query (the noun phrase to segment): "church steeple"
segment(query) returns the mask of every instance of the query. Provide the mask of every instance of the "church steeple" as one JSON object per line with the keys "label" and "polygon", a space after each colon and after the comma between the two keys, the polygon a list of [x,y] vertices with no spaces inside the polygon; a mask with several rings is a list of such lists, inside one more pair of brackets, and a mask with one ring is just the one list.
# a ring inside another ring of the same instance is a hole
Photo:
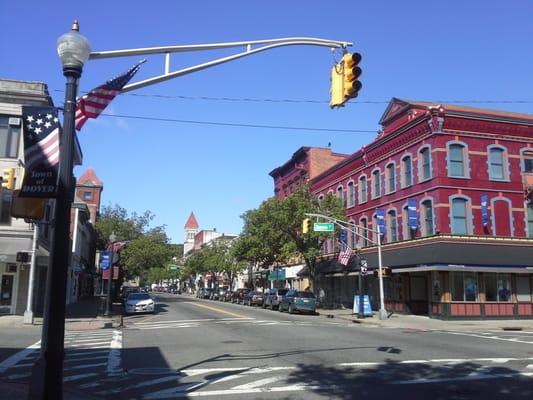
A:
{"label": "church steeple", "polygon": [[199,226],[195,216],[192,211],[184,227],[185,229],[184,253],[185,256],[189,251],[193,249],[194,245],[194,238],[196,234],[197,234],[199,230]]}

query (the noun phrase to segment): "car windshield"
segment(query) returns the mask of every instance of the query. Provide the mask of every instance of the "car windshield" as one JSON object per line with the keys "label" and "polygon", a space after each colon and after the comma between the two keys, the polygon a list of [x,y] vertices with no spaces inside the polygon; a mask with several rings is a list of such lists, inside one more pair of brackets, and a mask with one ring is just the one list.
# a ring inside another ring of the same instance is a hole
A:
{"label": "car windshield", "polygon": [[128,300],[146,300],[152,298],[146,293],[133,293],[128,296]]}
{"label": "car windshield", "polygon": [[298,292],[296,295],[296,297],[303,298],[315,298],[315,296],[312,292],[308,292],[302,291],[304,292]]}

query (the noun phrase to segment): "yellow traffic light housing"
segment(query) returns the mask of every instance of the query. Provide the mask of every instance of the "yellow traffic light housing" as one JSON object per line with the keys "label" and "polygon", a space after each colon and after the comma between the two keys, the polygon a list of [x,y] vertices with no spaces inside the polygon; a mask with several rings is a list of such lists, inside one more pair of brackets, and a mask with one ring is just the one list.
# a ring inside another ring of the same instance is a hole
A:
{"label": "yellow traffic light housing", "polygon": [[362,89],[362,84],[358,79],[362,73],[361,69],[358,65],[362,58],[361,53],[346,53],[340,62],[333,67],[331,71],[331,93],[330,108],[345,106],[344,105],[349,99],[357,97],[358,93]]}
{"label": "yellow traffic light housing", "polygon": [[3,171],[2,183],[2,187],[9,190],[14,190],[15,186],[15,168],[8,168]]}
{"label": "yellow traffic light housing", "polygon": [[349,100],[348,99],[357,97],[359,90],[361,90],[362,86],[361,82],[358,79],[362,72],[361,68],[358,65],[362,58],[359,53],[348,53],[343,56],[344,68],[344,93],[345,101]]}
{"label": "yellow traffic light housing", "polygon": [[305,218],[302,223],[302,233],[306,234],[307,233],[311,231],[311,221],[309,218]]}
{"label": "yellow traffic light housing", "polygon": [[331,85],[330,96],[331,94],[330,107],[332,108],[342,106],[344,102],[344,86],[343,66],[339,64],[336,65],[331,68]]}

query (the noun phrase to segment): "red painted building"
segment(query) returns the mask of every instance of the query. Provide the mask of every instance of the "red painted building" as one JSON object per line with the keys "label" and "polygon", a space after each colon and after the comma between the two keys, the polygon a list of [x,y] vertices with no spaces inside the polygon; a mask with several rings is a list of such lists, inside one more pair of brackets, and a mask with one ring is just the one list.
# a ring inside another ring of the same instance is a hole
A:
{"label": "red painted building", "polygon": [[[382,128],[377,138],[371,143],[309,180],[313,191],[319,197],[332,193],[342,198],[346,208],[347,219],[357,225],[377,230],[377,217],[383,215],[383,265],[392,267],[392,276],[386,279],[386,304],[390,311],[425,314],[441,318],[471,317],[482,318],[494,317],[507,318],[533,317],[532,289],[533,255],[533,203],[532,199],[533,153],[533,115],[521,114],[451,105],[402,100],[393,98],[380,120]],[[323,261],[322,286],[326,286],[334,303],[349,303],[357,285],[357,257],[353,258],[347,272],[333,259]],[[377,266],[377,252],[371,241],[376,234],[367,237],[352,235],[349,239],[351,247],[359,249],[360,257],[366,258],[371,268]],[[367,285],[374,306],[378,306],[377,285],[373,277],[367,277]],[[336,247],[334,243],[328,243],[323,252],[334,254]]]}

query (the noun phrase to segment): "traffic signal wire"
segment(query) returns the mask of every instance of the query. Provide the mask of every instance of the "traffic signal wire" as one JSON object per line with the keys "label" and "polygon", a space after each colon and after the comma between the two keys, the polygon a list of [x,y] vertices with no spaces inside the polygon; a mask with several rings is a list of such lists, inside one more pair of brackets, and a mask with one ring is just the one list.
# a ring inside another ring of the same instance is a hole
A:
{"label": "traffic signal wire", "polygon": [[190,124],[210,125],[217,126],[225,126],[249,128],[271,129],[286,130],[311,131],[324,132],[353,133],[368,133],[377,134],[376,130],[339,129],[333,128],[302,127],[294,126],[285,126],[271,125],[253,124],[231,123],[212,121],[185,120],[179,119],[131,115],[113,114],[101,113],[100,116],[103,116],[119,118],[144,120]]}

